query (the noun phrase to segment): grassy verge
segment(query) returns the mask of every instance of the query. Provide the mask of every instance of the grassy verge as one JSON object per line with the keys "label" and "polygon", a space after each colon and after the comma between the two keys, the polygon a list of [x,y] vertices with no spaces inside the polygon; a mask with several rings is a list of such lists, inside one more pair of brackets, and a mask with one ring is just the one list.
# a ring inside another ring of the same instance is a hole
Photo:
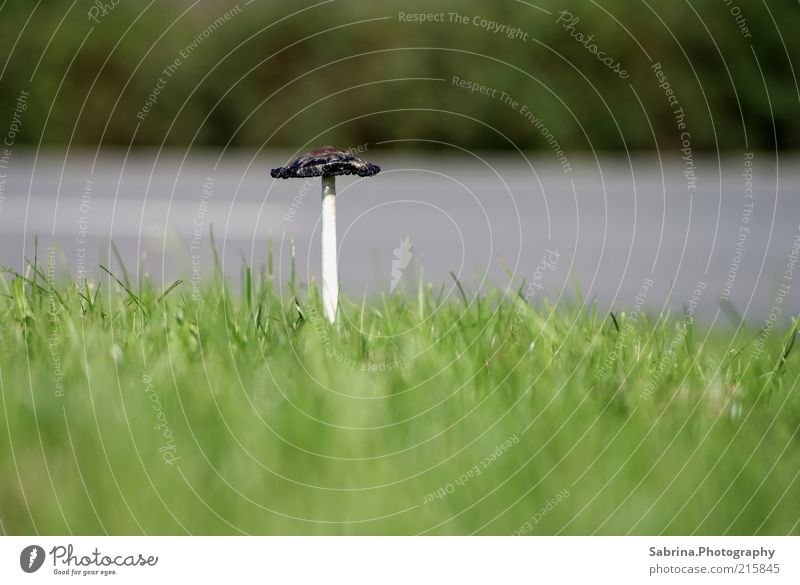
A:
{"label": "grassy verge", "polygon": [[519,295],[443,296],[430,289],[369,304],[343,301],[341,325],[332,327],[323,320],[316,289],[281,293],[268,275],[243,271],[244,294],[233,296],[219,274],[197,295],[183,282],[161,291],[146,280],[135,284],[120,270],[91,285],[53,285],[52,275],[32,266],[25,276],[6,272],[0,286],[0,514],[4,533],[138,534],[341,533],[711,534],[798,533],[800,452],[799,351],[792,351],[793,333],[774,330],[701,330],[687,317],[655,319],[643,313],[608,315],[566,307],[529,307]]}

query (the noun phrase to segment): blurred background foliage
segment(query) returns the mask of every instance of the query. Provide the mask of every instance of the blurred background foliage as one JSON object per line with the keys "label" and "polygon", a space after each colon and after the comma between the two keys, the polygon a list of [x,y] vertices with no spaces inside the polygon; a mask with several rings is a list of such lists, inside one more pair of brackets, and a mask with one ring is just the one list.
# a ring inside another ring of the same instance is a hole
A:
{"label": "blurred background foliage", "polygon": [[[659,61],[684,110],[694,149],[796,149],[800,144],[798,84],[793,62],[800,54],[800,41],[794,31],[800,19],[800,8],[795,0],[744,1],[708,0],[487,1],[463,0],[449,2],[338,0],[316,3],[281,0],[241,0],[159,1],[105,0],[105,8],[87,0],[5,0],[0,11],[0,62],[5,64],[0,82],[0,128],[10,123],[20,91],[30,91],[24,122],[15,142],[32,144],[245,146],[292,147],[325,143],[350,146],[366,142],[417,139],[446,142],[477,149],[549,149],[545,137],[508,104],[452,86],[453,75],[506,92],[537,115],[565,150],[679,148],[680,138],[673,112],[650,66]],[[556,22],[561,9],[580,17],[574,31],[594,35],[594,43],[631,73],[629,79],[620,79]],[[474,16],[527,31],[529,40],[512,39],[472,24]],[[398,13],[445,12],[445,21],[420,24],[399,22]],[[136,118],[161,78],[167,81],[144,120]],[[447,23],[449,11],[469,17],[468,24]],[[180,52],[200,37],[197,48],[184,59]],[[166,79],[162,71],[180,58],[178,69]],[[223,26],[212,24],[230,9],[235,12]],[[97,23],[87,16],[96,5]]]}

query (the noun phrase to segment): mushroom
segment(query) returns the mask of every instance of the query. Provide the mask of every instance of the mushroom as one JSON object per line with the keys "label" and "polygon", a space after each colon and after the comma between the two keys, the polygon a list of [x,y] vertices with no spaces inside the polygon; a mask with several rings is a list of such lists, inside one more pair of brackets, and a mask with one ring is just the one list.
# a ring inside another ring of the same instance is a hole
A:
{"label": "mushroom", "polygon": [[272,169],[270,174],[274,178],[305,178],[318,176],[322,177],[322,286],[323,308],[326,317],[331,323],[335,323],[338,303],[338,288],[337,247],[335,209],[335,175],[355,175],[366,177],[377,174],[381,168],[347,152],[330,146],[326,146],[301,155],[284,167]]}

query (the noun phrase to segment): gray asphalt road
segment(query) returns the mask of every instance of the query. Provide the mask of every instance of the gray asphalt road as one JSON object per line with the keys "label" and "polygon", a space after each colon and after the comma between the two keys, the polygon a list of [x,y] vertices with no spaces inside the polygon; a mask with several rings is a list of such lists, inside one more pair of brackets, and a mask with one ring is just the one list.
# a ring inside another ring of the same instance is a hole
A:
{"label": "gray asphalt road", "polygon": [[[337,203],[341,289],[352,299],[391,290],[394,254],[407,237],[411,256],[396,284],[397,290],[416,289],[420,266],[424,265],[425,280],[452,292],[451,269],[470,292],[493,285],[507,288],[512,270],[518,285],[526,278],[537,284],[524,290],[532,301],[574,296],[574,281],[579,282],[585,298],[596,298],[601,306],[629,310],[639,302],[655,313],[668,306],[681,311],[694,296],[703,319],[718,318],[719,298],[726,298],[754,324],[778,309],[783,320],[800,310],[800,271],[794,265],[800,243],[800,167],[797,160],[764,153],[695,160],[693,170],[678,158],[660,160],[652,155],[569,159],[570,171],[546,156],[449,155],[397,156],[372,145],[365,154],[384,171],[370,179],[339,178]],[[205,278],[210,272],[209,228],[212,224],[231,283],[238,284],[242,258],[258,266],[265,263],[268,233],[273,235],[279,279],[289,278],[289,235],[295,233],[298,276],[305,281],[319,273],[319,180],[273,181],[268,169],[285,163],[290,153],[216,152],[170,153],[103,151],[95,161],[94,152],[14,152],[0,180],[0,263],[19,269],[33,253],[34,234],[40,234],[40,253],[55,244],[62,269],[100,279],[97,263],[117,264],[110,257],[109,240],[115,241],[132,273],[140,266],[158,280]]]}

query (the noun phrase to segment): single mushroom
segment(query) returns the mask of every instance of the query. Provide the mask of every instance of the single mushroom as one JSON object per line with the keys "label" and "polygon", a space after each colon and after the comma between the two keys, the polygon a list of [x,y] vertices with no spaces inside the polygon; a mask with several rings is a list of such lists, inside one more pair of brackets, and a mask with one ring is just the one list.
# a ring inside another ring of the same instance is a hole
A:
{"label": "single mushroom", "polygon": [[301,155],[284,167],[272,169],[270,174],[274,178],[286,179],[322,176],[322,292],[324,314],[332,324],[336,319],[339,283],[338,279],[335,198],[336,194],[335,183],[335,175],[356,175],[364,177],[375,175],[381,168],[350,153],[330,146],[326,146]]}

